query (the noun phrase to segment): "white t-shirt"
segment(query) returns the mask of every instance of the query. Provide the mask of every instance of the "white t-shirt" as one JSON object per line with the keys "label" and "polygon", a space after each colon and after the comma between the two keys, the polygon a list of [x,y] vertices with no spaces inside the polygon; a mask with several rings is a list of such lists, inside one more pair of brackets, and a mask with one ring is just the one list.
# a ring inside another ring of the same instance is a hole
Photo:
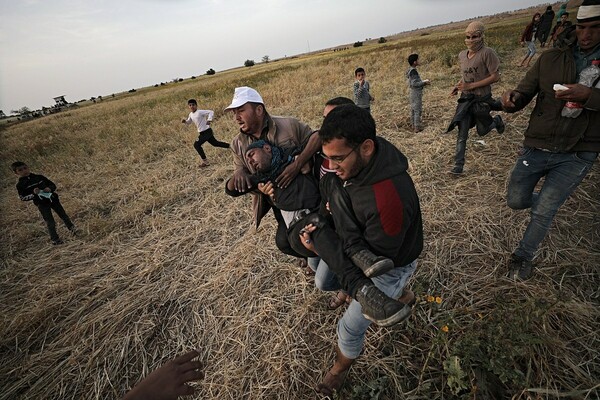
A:
{"label": "white t-shirt", "polygon": [[202,110],[198,109],[194,112],[190,112],[189,116],[185,122],[187,124],[194,123],[197,127],[198,132],[200,133],[210,128],[208,122],[212,121],[214,113],[212,110]]}

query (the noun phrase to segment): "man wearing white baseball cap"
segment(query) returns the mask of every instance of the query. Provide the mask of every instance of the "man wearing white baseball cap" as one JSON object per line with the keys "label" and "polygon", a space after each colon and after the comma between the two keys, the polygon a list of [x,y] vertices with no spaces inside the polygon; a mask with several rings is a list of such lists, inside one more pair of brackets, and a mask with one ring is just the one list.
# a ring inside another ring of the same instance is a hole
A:
{"label": "man wearing white baseball cap", "polygon": [[[255,89],[245,86],[236,88],[231,104],[224,110],[233,112],[235,122],[239,125],[240,133],[233,139],[230,147],[233,153],[234,171],[232,179],[235,189],[240,192],[245,192],[253,185],[250,176],[256,172],[248,163],[245,156],[249,144],[262,139],[284,148],[301,147],[304,148],[276,179],[273,183],[285,189],[290,183],[301,171],[302,167],[310,161],[315,153],[321,148],[321,142],[318,135],[314,134],[310,127],[294,118],[287,117],[271,116],[267,112],[263,99]],[[297,257],[303,257],[291,248],[287,238],[287,228],[279,209],[270,204],[266,196],[257,193],[251,193],[253,197],[253,206],[255,227],[258,228],[261,220],[272,207],[278,226],[276,237],[276,245],[283,253]],[[306,168],[306,173],[311,173],[310,168]]]}

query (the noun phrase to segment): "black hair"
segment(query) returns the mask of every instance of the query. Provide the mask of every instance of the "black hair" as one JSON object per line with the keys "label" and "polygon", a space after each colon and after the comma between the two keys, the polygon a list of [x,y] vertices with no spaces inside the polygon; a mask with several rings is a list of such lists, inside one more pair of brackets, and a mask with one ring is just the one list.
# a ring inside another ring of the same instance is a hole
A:
{"label": "black hair", "polygon": [[266,106],[262,103],[256,102],[249,102],[246,104],[250,104],[255,111],[258,106],[262,106],[263,109],[265,114],[267,114]]}
{"label": "black hair", "polygon": [[336,97],[329,100],[324,104],[327,106],[338,106],[346,104],[354,104],[353,100],[350,99],[346,97]]}
{"label": "black hair", "polygon": [[568,12],[564,12],[561,16],[562,18],[563,14],[565,16],[569,16],[569,13]]}
{"label": "black hair", "polygon": [[11,168],[16,174],[16,170],[18,167],[27,166],[27,164],[21,161],[16,161],[11,164]]}
{"label": "black hair", "polygon": [[414,53],[409,55],[407,60],[408,60],[409,65],[411,66],[417,61],[419,57],[418,54]]}
{"label": "black hair", "polygon": [[188,105],[191,104],[197,105],[197,101],[194,99],[189,99],[187,103]]}
{"label": "black hair", "polygon": [[353,104],[344,104],[336,107],[327,115],[319,131],[319,137],[325,144],[334,139],[345,139],[349,146],[354,147],[359,145],[368,139],[376,140],[376,127],[375,122],[369,111],[361,108]]}
{"label": "black hair", "polygon": [[363,73],[365,72],[364,68],[360,67],[358,67],[355,71],[355,73],[354,71],[355,77],[359,72],[363,72]]}

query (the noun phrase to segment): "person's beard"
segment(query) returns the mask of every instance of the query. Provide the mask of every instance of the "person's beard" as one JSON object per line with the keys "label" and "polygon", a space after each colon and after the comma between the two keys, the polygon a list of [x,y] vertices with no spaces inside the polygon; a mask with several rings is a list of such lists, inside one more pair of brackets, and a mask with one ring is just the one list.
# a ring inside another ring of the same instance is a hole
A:
{"label": "person's beard", "polygon": [[347,176],[346,180],[352,178],[356,177],[366,166],[367,164],[366,160],[363,159],[359,151],[359,149],[357,149],[357,159],[355,163],[352,167],[352,168],[347,171]]}

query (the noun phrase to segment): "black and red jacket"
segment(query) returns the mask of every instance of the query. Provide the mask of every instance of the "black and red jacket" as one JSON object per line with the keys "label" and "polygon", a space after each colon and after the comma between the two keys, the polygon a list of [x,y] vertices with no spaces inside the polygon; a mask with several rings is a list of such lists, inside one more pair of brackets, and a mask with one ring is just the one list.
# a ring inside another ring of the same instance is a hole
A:
{"label": "black and red jacket", "polygon": [[[344,182],[344,187],[350,199],[353,211],[361,233],[361,240],[365,241],[373,253],[392,259],[397,267],[405,266],[418,258],[423,248],[423,231],[421,211],[418,196],[413,181],[407,172],[408,164],[407,158],[393,145],[379,136],[376,142],[377,148],[376,152],[364,169],[356,176]],[[327,180],[322,181],[322,193],[326,198],[327,186]],[[342,238],[346,241],[353,238]],[[331,209],[332,215],[336,211]]]}

